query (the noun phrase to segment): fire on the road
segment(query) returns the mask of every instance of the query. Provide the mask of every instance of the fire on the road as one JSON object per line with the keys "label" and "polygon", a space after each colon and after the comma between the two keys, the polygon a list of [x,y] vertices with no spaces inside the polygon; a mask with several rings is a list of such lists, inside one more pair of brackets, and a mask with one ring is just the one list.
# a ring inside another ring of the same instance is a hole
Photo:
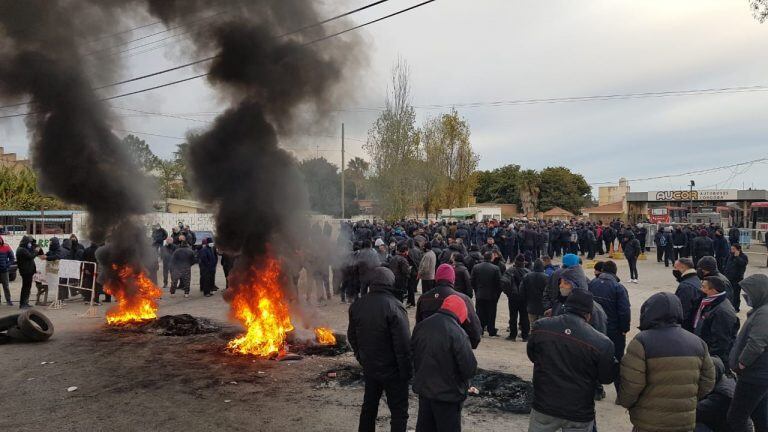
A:
{"label": "fire on the road", "polygon": [[280,284],[280,274],[281,270],[278,261],[272,258],[267,258],[265,263],[261,268],[253,264],[249,269],[249,274],[239,277],[236,283],[240,285],[232,287],[231,309],[235,318],[242,322],[246,329],[246,333],[228,342],[228,348],[231,352],[267,357],[283,356],[287,350],[286,340],[287,334],[294,328],[291,322],[290,315]]}
{"label": "fire on the road", "polygon": [[322,345],[336,345],[337,342],[332,330],[328,328],[320,327],[314,329],[315,334],[317,342]]}
{"label": "fire on the road", "polygon": [[155,299],[161,297],[162,293],[158,287],[148,278],[145,272],[137,270],[130,266],[123,266],[113,265],[112,269],[118,277],[105,283],[105,292],[115,297],[117,302],[106,314],[107,323],[114,326],[143,323],[157,318],[156,312],[158,308]]}

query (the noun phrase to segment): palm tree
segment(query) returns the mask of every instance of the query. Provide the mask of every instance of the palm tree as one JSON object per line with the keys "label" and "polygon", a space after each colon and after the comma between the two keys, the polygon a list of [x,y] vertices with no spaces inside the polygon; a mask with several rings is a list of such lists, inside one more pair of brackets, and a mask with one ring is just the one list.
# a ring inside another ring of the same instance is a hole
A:
{"label": "palm tree", "polygon": [[355,199],[360,199],[360,192],[364,192],[364,185],[366,174],[370,168],[370,164],[360,157],[356,157],[348,161],[345,175],[348,177],[355,187]]}
{"label": "palm tree", "polygon": [[541,181],[538,173],[534,170],[529,169],[520,172],[518,179],[518,185],[522,209],[525,215],[529,217],[534,217],[538,207],[538,203],[540,191]]}

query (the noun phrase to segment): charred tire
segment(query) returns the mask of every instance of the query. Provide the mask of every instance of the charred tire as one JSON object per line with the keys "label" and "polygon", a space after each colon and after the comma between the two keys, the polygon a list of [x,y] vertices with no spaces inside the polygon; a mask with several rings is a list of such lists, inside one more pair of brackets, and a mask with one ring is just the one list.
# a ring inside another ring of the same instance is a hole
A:
{"label": "charred tire", "polygon": [[54,330],[53,323],[44,315],[34,309],[29,309],[20,314],[18,318],[18,326],[23,334],[32,341],[40,342],[49,339],[53,334]]}
{"label": "charred tire", "polygon": [[17,325],[20,314],[15,314],[9,316],[0,318],[0,331],[5,331],[12,327]]}
{"label": "charred tire", "polygon": [[9,328],[7,332],[7,336],[18,342],[30,342],[31,340],[27,335],[23,333],[21,329],[17,326],[12,326],[14,327]]}

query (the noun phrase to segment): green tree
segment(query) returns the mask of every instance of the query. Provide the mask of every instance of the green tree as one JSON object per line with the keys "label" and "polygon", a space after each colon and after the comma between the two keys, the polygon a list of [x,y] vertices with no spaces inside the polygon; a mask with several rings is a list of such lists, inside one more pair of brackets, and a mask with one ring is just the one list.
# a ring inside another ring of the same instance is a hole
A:
{"label": "green tree", "polygon": [[534,170],[529,169],[521,171],[517,182],[519,190],[521,207],[525,215],[530,216],[534,216],[539,207],[539,199],[541,188],[541,180],[538,173]]}
{"label": "green tree", "polygon": [[354,199],[365,199],[367,195],[365,182],[367,174],[370,169],[370,163],[359,157],[355,157],[347,162],[347,168],[345,172],[345,181],[351,182],[354,190]]}
{"label": "green tree", "polygon": [[372,174],[370,181],[375,197],[378,201],[384,217],[388,219],[398,219],[406,217],[411,211],[416,201],[418,159],[419,151],[418,135],[415,124],[415,111],[411,103],[410,74],[407,63],[399,58],[392,69],[392,84],[385,101],[385,108],[369,131],[367,141],[363,147],[371,158]]}
{"label": "green tree", "polygon": [[549,167],[542,170],[539,174],[541,184],[540,189],[539,210],[546,211],[554,207],[560,207],[569,211],[575,214],[580,214],[581,209],[585,207],[590,203],[591,197],[591,188],[582,175],[573,173],[568,168],[562,167]]}
{"label": "green tree", "polygon": [[39,210],[62,209],[69,207],[54,197],[42,195],[38,189],[36,175],[30,168],[0,167],[0,209],[7,210]]}
{"label": "green tree", "polygon": [[[303,174],[308,194],[311,209],[319,213],[341,217],[341,181],[339,168],[321,157],[306,160],[299,162],[299,170]],[[359,214],[359,208],[354,201],[354,191],[347,188],[345,192],[345,215],[350,216]]]}
{"label": "green tree", "polygon": [[475,195],[478,202],[514,204],[519,204],[520,198],[518,185],[521,169],[519,165],[510,164],[490,171],[481,171],[477,172],[477,184],[475,188]]}
{"label": "green tree", "polygon": [[159,160],[159,159],[152,151],[145,141],[131,134],[130,134],[123,138],[123,144],[127,147],[129,152],[137,166],[141,168],[146,173],[150,173],[156,166]]}

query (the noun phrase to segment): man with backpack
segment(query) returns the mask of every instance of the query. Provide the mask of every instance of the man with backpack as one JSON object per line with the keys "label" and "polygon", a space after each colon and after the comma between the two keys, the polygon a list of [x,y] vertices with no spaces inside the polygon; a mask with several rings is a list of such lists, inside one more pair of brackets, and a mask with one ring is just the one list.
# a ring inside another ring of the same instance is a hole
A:
{"label": "man with backpack", "polygon": [[525,259],[523,255],[518,255],[515,259],[513,266],[508,269],[503,275],[501,279],[501,288],[507,297],[509,312],[509,334],[506,339],[512,341],[516,340],[518,332],[518,316],[522,341],[527,342],[530,330],[530,324],[527,313],[527,305],[524,292],[520,289],[523,279],[529,270],[525,268]]}

